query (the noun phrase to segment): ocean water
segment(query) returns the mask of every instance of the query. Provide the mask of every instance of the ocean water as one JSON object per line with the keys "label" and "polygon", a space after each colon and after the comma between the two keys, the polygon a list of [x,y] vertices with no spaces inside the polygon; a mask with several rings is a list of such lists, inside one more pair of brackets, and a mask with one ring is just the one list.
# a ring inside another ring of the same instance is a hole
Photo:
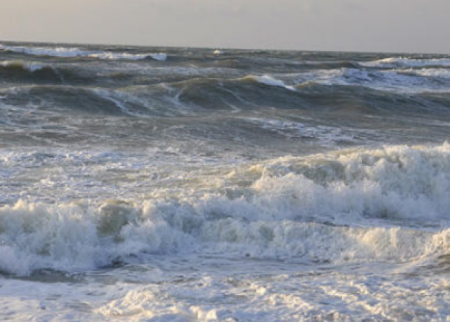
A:
{"label": "ocean water", "polygon": [[228,50],[224,49],[158,48],[1,42],[0,47],[0,320],[5,321],[268,321],[450,321],[450,142],[450,55]]}

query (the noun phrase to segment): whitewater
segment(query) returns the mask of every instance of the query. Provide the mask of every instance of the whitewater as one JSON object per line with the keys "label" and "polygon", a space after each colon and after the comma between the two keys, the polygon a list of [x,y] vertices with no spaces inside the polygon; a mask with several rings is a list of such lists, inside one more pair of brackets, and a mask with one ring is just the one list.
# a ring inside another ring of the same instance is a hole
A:
{"label": "whitewater", "polygon": [[0,42],[0,319],[7,321],[224,321],[450,321],[450,55],[235,50],[219,48],[203,49]]}

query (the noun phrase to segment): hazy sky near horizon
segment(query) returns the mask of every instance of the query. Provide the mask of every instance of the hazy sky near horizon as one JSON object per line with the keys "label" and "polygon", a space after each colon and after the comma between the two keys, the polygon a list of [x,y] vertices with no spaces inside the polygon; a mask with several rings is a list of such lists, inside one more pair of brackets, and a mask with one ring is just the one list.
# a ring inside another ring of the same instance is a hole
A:
{"label": "hazy sky near horizon", "polygon": [[26,41],[125,44],[161,46],[179,46],[225,48],[256,48],[279,49],[412,52],[431,52],[450,53],[449,35],[450,31],[450,0],[0,0],[0,40]]}

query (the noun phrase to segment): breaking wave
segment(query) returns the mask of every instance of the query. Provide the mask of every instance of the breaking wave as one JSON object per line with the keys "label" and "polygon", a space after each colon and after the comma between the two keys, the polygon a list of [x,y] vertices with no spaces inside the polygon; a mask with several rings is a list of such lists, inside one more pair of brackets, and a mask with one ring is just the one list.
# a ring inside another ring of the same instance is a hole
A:
{"label": "breaking wave", "polygon": [[2,69],[9,70],[7,69],[14,70],[25,70],[30,72],[33,73],[40,70],[45,69],[50,69],[52,68],[48,65],[37,62],[33,62],[17,60],[12,60],[10,61],[4,61],[0,62],[0,66]]}
{"label": "breaking wave", "polygon": [[87,84],[97,81],[92,75],[84,74],[74,69],[60,65],[52,64],[48,64],[40,62],[19,60],[8,60],[0,62],[0,79],[15,84],[19,83],[20,84],[53,84],[76,83],[82,83]]}
{"label": "breaking wave", "polygon": [[268,75],[264,75],[260,76],[249,75],[241,79],[243,80],[247,80],[254,81],[261,84],[269,86],[279,87],[294,91],[295,91],[295,87],[286,85],[284,81],[277,79],[274,78]]}
{"label": "breaking wave", "polygon": [[413,67],[426,67],[430,66],[441,67],[450,67],[450,59],[448,58],[419,59],[415,58],[397,57],[389,57],[391,58],[386,58],[378,60],[358,63],[362,66],[367,67],[389,68],[404,67],[408,68]]}
{"label": "breaking wave", "polygon": [[164,53],[143,53],[135,54],[124,52],[100,51],[90,51],[84,50],[74,47],[37,47],[15,46],[8,46],[0,45],[0,50],[4,51],[29,55],[38,56],[63,57],[67,58],[80,57],[94,58],[108,60],[141,60],[150,58],[159,61],[165,61],[168,56]]}
{"label": "breaking wave", "polygon": [[384,148],[368,150],[363,149],[340,151],[299,158],[288,157],[236,167],[216,177],[205,178],[216,187],[207,193],[195,194],[189,189],[178,189],[178,197],[168,198],[162,190],[159,197],[151,200],[110,201],[94,204],[84,201],[54,204],[19,201],[14,205],[5,205],[0,208],[0,269],[11,274],[26,275],[37,269],[53,269],[67,271],[92,269],[117,263],[124,263],[147,259],[154,254],[192,253],[229,255],[258,258],[298,258],[313,262],[342,262],[375,261],[408,262],[430,260],[450,253],[450,231],[448,227],[450,201],[447,197],[450,192],[450,146],[446,143],[440,146],[428,147],[388,146]]}

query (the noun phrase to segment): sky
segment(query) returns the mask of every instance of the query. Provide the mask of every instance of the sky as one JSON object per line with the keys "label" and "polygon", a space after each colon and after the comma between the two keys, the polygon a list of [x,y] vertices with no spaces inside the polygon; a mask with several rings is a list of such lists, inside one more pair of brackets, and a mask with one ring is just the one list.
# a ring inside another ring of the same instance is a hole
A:
{"label": "sky", "polygon": [[192,47],[281,49],[346,51],[409,52],[450,53],[450,0],[0,0],[0,40],[21,41],[167,46]]}

